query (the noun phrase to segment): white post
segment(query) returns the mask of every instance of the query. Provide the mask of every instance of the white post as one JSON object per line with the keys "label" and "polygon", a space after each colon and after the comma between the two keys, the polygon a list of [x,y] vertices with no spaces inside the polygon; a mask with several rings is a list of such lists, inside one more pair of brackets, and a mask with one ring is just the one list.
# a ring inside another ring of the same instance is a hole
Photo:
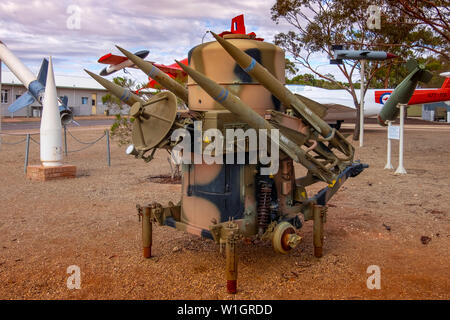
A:
{"label": "white post", "polygon": [[[2,62],[0,58],[0,133],[2,128],[1,126],[2,120],[2,112],[3,114],[2,109],[3,111],[1,100],[1,95],[2,79]],[[1,144],[1,135],[0,137],[0,146]]]}
{"label": "white post", "polygon": [[389,137],[389,128],[391,127],[392,123],[392,121],[388,121],[388,128],[387,133],[388,131],[387,138],[387,162],[384,168],[385,169],[393,169],[393,167],[391,161],[391,140]]}
{"label": "white post", "polygon": [[360,147],[364,146],[363,145],[364,133],[364,97],[365,77],[365,60],[361,60],[360,62],[361,66],[361,73],[360,75],[361,79],[360,100],[360,133],[359,137]]}
{"label": "white post", "polygon": [[404,139],[404,116],[405,112],[404,112],[406,105],[404,104],[399,104],[398,107],[400,107],[400,132],[399,153],[399,163],[397,168],[395,172],[395,174],[405,174],[407,173],[403,165],[403,159]]}

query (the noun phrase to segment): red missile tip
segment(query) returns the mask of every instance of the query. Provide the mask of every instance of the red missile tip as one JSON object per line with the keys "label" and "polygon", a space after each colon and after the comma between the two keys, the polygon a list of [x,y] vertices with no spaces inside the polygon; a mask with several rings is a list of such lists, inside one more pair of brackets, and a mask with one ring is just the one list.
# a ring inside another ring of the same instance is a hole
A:
{"label": "red missile tip", "polygon": [[394,55],[396,54],[387,53],[387,59],[391,59],[399,57],[400,56]]}
{"label": "red missile tip", "polygon": [[377,117],[379,125],[384,126],[386,126],[385,120],[384,122],[379,114],[378,117]]}

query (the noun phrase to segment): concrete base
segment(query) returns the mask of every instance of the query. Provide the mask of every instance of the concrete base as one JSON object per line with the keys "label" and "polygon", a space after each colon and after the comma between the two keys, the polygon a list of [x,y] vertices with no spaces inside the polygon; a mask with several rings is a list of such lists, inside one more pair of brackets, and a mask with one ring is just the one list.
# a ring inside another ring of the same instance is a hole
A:
{"label": "concrete base", "polygon": [[56,167],[44,167],[41,165],[31,165],[27,167],[27,178],[34,181],[45,181],[58,179],[71,178],[76,178],[76,166],[70,165],[64,165]]}

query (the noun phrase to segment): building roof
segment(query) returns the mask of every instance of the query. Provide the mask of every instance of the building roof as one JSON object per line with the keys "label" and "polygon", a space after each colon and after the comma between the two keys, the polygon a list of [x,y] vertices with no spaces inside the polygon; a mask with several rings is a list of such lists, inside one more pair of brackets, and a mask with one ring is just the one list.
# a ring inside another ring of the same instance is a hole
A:
{"label": "building roof", "polygon": [[[100,90],[105,91],[107,90],[90,77],[79,76],[71,75],[59,75],[55,74],[55,80],[57,88],[68,88]],[[11,71],[2,70],[1,75],[1,83],[5,85],[23,85],[15,76]]]}

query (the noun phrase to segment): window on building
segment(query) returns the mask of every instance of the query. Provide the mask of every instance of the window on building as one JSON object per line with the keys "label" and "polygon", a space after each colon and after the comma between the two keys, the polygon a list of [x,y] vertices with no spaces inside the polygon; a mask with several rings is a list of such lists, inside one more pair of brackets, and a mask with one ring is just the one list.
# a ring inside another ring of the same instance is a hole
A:
{"label": "window on building", "polygon": [[16,98],[16,100],[20,98],[21,96],[21,94],[17,94],[15,98]]}
{"label": "window on building", "polygon": [[82,105],[84,105],[88,104],[88,97],[84,97],[80,98],[82,99]]}
{"label": "window on building", "polygon": [[4,89],[2,90],[1,91],[1,103],[8,103],[8,96],[9,90],[5,89]]}
{"label": "window on building", "polygon": [[95,106],[96,104],[96,103],[95,99],[92,99],[92,106]]}

